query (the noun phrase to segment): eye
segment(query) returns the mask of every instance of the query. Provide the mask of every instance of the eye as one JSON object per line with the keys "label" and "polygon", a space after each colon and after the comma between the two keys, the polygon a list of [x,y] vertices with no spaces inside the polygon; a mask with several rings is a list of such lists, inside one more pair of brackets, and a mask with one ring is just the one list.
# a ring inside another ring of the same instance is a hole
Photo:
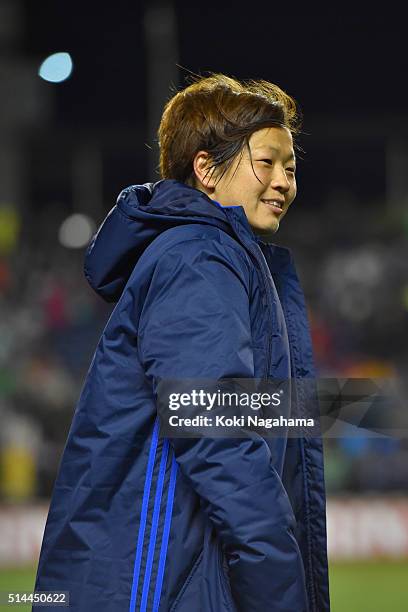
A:
{"label": "eye", "polygon": [[257,160],[259,161],[267,163],[268,165],[272,165],[272,163],[273,163],[271,159],[260,159],[262,160]]}
{"label": "eye", "polygon": [[296,172],[296,168],[294,167],[287,167],[286,170],[286,172],[289,172],[294,174]]}

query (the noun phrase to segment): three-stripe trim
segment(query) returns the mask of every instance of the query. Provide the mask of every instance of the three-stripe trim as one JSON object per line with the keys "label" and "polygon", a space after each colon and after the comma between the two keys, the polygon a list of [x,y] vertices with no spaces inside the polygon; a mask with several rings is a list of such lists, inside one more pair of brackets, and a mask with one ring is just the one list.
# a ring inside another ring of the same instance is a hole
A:
{"label": "three-stripe trim", "polygon": [[[152,482],[159,438],[159,420],[155,419],[148,459],[142,504],[134,567],[132,588],[131,593],[129,612],[135,612],[135,609],[141,576],[141,565],[143,553],[149,503],[152,486]],[[164,438],[154,501],[152,520],[142,592],[139,612],[146,612],[151,583],[151,579],[160,517],[160,511],[165,481],[166,468],[169,452],[169,441]],[[174,497],[177,472],[177,464],[173,454],[171,466],[164,522],[153,601],[153,612],[157,612],[159,606],[165,567]]]}

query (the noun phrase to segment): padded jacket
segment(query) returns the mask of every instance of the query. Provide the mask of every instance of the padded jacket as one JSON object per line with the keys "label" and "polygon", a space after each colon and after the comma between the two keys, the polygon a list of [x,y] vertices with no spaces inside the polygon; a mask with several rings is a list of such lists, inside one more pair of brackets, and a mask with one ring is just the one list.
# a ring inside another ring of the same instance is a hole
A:
{"label": "padded jacket", "polygon": [[159,436],[156,399],[157,383],[164,378],[311,378],[315,377],[307,315],[303,296],[289,249],[262,242],[252,231],[242,205],[222,207],[197,190],[172,179],[125,188],[86,251],[85,273],[89,283],[103,298],[116,303],[96,348],[76,409],[54,487],[38,568],[36,590],[70,591],[70,610],[77,612],[167,611],[176,612],[321,612],[329,611],[325,500],[322,444],[321,437],[278,437],[168,439]]}

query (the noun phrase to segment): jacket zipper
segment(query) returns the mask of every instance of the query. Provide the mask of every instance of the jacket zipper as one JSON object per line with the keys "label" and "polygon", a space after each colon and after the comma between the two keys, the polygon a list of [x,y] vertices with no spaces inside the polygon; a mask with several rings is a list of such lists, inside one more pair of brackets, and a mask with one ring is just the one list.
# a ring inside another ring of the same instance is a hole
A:
{"label": "jacket zipper", "polygon": [[256,243],[256,248],[253,247],[253,240],[250,244],[249,240],[242,239],[240,230],[235,216],[230,213],[227,206],[226,210],[229,221],[234,230],[236,240],[248,251],[252,254],[258,264],[260,270],[262,281],[264,287],[266,303],[269,311],[268,324],[268,335],[266,355],[266,363],[265,378],[267,379],[271,370],[272,348],[273,326],[273,301],[271,293],[271,289],[268,277],[268,273],[270,273],[265,257],[260,246]]}
{"label": "jacket zipper", "polygon": [[273,302],[271,294],[271,289],[267,273],[264,270],[265,265],[267,266],[266,258],[260,246],[258,247],[261,252],[261,258],[257,251],[251,247],[248,247],[251,253],[252,253],[259,265],[265,293],[265,302],[269,311],[268,324],[268,334],[266,356],[266,361],[265,378],[268,379],[271,371],[272,350],[273,324]]}

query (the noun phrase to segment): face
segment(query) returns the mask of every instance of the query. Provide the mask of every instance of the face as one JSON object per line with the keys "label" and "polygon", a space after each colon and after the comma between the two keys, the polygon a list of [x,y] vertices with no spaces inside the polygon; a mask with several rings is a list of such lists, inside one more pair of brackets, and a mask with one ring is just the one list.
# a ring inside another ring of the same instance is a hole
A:
{"label": "face", "polygon": [[223,206],[242,205],[244,209],[249,222],[255,233],[265,238],[272,235],[278,230],[280,222],[285,215],[297,192],[295,173],[295,157],[292,136],[288,128],[274,127],[260,129],[252,134],[249,141],[252,156],[253,168],[247,147],[239,154],[229,169],[219,181],[215,181],[211,189],[207,194]]}

